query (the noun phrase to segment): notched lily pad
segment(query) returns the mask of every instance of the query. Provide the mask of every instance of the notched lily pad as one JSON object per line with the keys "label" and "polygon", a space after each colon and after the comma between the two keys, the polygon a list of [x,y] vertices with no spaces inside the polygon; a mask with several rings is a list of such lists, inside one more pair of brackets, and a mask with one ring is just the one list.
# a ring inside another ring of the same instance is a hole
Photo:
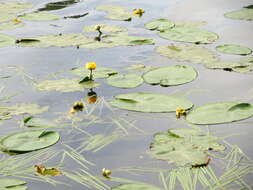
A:
{"label": "notched lily pad", "polygon": [[143,78],[145,82],[150,84],[155,85],[159,84],[162,86],[167,86],[178,85],[190,82],[194,80],[197,76],[197,72],[196,71],[193,67],[189,66],[179,65],[174,65],[176,66],[160,67],[162,68],[153,69],[143,74]]}
{"label": "notched lily pad", "polygon": [[40,130],[29,130],[27,131],[23,131],[11,134],[1,139],[0,144],[2,151],[8,152],[12,152],[21,153],[33,151],[49,147],[57,143],[60,138],[59,132]]}
{"label": "notched lily pad", "polygon": [[113,75],[108,78],[107,79],[107,83],[112,86],[120,88],[135,88],[139,86],[143,83],[143,80],[141,76],[134,74],[124,74],[126,75],[120,74],[115,74],[117,75]]}
{"label": "notched lily pad", "polygon": [[168,130],[168,133],[158,133],[154,135],[154,142],[150,146],[150,152],[153,157],[159,159],[165,160],[176,164],[177,165],[182,166],[189,165],[193,166],[197,166],[208,165],[209,159],[206,152],[210,150],[215,151],[224,151],[225,147],[217,142],[218,138],[213,136],[204,135],[203,131],[197,129],[189,128],[177,128]]}
{"label": "notched lily pad", "polygon": [[110,103],[111,105],[119,108],[133,111],[144,112],[152,113],[167,112],[171,112],[175,111],[177,107],[180,107],[186,109],[190,109],[193,105],[191,102],[183,98],[179,98],[177,97],[160,94],[142,92],[139,92],[135,93],[121,94],[114,97],[115,99],[111,100]]}
{"label": "notched lily pad", "polygon": [[67,92],[84,91],[87,87],[87,89],[94,88],[100,85],[99,83],[92,81],[90,81],[84,82],[80,84],[78,79],[60,79],[56,80],[46,80],[34,85],[36,88],[41,91],[54,91]]}
{"label": "notched lily pad", "polygon": [[189,61],[195,63],[201,63],[201,64],[213,62],[218,61],[213,52],[206,48],[194,45],[170,45],[168,46],[160,46],[156,47],[156,51],[162,55],[171,58],[175,59],[179,61]]}
{"label": "notched lily pad", "polygon": [[253,9],[249,8],[244,8],[244,9],[233,11],[225,14],[224,16],[227,18],[233,19],[246,20],[252,21],[253,19]]}
{"label": "notched lily pad", "polygon": [[60,18],[59,16],[55,14],[49,13],[33,12],[35,13],[31,13],[25,14],[21,16],[18,17],[24,19],[26,20],[35,21],[44,21],[59,20]]}
{"label": "notched lily pad", "polygon": [[228,44],[224,44],[226,45],[222,45],[216,46],[216,50],[222,53],[230,54],[239,55],[248,55],[252,53],[252,50],[250,48],[238,45]]}
{"label": "notched lily pad", "polygon": [[253,107],[251,104],[239,102],[219,102],[221,103],[216,103],[208,104],[194,108],[187,116],[186,119],[190,122],[196,124],[204,124],[202,125],[214,124],[227,123],[241,120],[249,118],[253,116]]}
{"label": "notched lily pad", "polygon": [[176,41],[193,43],[198,44],[207,44],[212,43],[216,40],[218,39],[218,35],[212,32],[194,27],[175,27],[173,28],[159,33],[159,35],[163,38],[170,40]]}
{"label": "notched lily pad", "polygon": [[0,178],[0,189],[3,188],[8,188],[12,189],[12,187],[22,186],[26,184],[26,182],[21,180],[10,178]]}
{"label": "notched lily pad", "polygon": [[[97,67],[96,70],[93,71],[93,78],[95,79],[102,78],[106,78],[112,75],[117,74],[117,71],[113,69],[102,67]],[[83,67],[74,67],[76,68],[72,68],[71,71],[74,74],[78,76],[85,77],[89,76],[90,72],[90,71]]]}
{"label": "notched lily pad", "polygon": [[134,15],[130,12],[124,9],[123,7],[114,5],[102,5],[95,8],[97,9],[95,10],[107,12],[108,15],[105,17],[113,20],[120,20],[127,21],[131,21],[132,17],[134,17]]}
{"label": "notched lily pad", "polygon": [[167,19],[166,19],[160,18],[162,19],[157,19],[150,21],[149,22],[145,24],[145,28],[151,30],[153,30],[164,31],[172,28],[176,25],[173,22]]}
{"label": "notched lily pad", "polygon": [[85,26],[83,29],[84,32],[98,32],[98,27],[99,29],[102,33],[109,33],[122,32],[126,32],[127,30],[128,29],[118,26],[109,25],[103,24],[95,24],[97,25]]}

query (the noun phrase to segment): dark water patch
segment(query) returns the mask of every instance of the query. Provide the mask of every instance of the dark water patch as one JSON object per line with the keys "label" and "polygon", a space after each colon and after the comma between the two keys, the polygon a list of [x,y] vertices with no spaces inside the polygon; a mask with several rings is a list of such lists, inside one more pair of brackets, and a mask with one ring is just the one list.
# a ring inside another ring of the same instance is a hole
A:
{"label": "dark water patch", "polygon": [[63,9],[65,8],[73,5],[80,2],[79,0],[67,0],[63,1],[60,1],[47,3],[44,7],[38,9],[38,11],[42,12],[43,11],[51,11]]}

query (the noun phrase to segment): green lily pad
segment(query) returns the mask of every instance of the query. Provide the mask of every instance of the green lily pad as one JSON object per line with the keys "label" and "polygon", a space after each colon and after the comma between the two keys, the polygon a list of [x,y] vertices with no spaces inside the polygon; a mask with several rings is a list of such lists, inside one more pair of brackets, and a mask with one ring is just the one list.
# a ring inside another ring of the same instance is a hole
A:
{"label": "green lily pad", "polygon": [[180,22],[176,22],[175,25],[178,27],[199,27],[207,24],[207,22],[205,21],[178,21]]}
{"label": "green lily pad", "polygon": [[247,63],[234,62],[224,61],[216,61],[218,62],[214,62],[205,64],[205,67],[211,69],[220,69],[231,70],[231,71],[235,68],[240,68],[247,67],[251,64]]}
{"label": "green lily pad", "polygon": [[153,30],[164,31],[172,28],[176,25],[173,22],[167,19],[166,19],[160,18],[162,19],[157,19],[150,21],[149,22],[145,24],[145,28],[151,30]]}
{"label": "green lily pad", "polygon": [[26,10],[33,8],[33,5],[31,3],[25,2],[2,2],[4,3],[0,3],[0,14],[6,13],[10,14],[14,14],[19,13]]}
{"label": "green lily pad", "polygon": [[132,183],[130,184],[123,184],[116,187],[112,187],[112,190],[160,190],[160,188],[147,184],[139,183]]}
{"label": "green lily pad", "polygon": [[135,74],[124,74],[126,75],[119,74],[115,74],[117,75],[113,75],[108,78],[107,79],[107,83],[112,86],[120,88],[135,88],[139,86],[143,83],[143,81],[142,77]]}
{"label": "green lily pad", "polygon": [[101,32],[104,33],[108,33],[123,32],[127,31],[127,29],[119,26],[108,25],[104,24],[97,24],[95,25],[89,26],[85,26],[83,29],[84,32],[98,32],[97,28],[99,27]]}
{"label": "green lily pad", "polygon": [[61,79],[57,80],[46,80],[34,85],[36,88],[41,91],[54,91],[67,92],[84,91],[84,89],[87,89],[94,88],[100,85],[99,83],[92,81],[82,82],[84,83],[79,84],[79,81],[81,80],[75,79]]}
{"label": "green lily pad", "polygon": [[159,84],[162,86],[167,86],[178,85],[190,82],[194,80],[197,76],[197,72],[196,71],[193,67],[189,66],[179,65],[174,65],[176,66],[160,67],[162,68],[153,69],[143,74],[143,78],[145,82],[150,84],[155,85]]}
{"label": "green lily pad", "polygon": [[250,57],[246,57],[240,60],[239,63],[241,63],[243,65],[249,65],[245,67],[246,66],[242,67],[236,67],[232,68],[233,70],[233,71],[241,73],[247,73],[252,71],[253,69],[253,56],[248,56]]}
{"label": "green lily pad", "polygon": [[238,45],[224,44],[226,45],[222,45],[216,46],[216,50],[222,53],[230,54],[241,55],[248,55],[252,53],[252,50],[250,48]]}
{"label": "green lily pad", "polygon": [[114,5],[102,5],[95,8],[97,9],[95,10],[107,12],[109,14],[105,17],[113,20],[117,20],[130,21],[134,15],[130,12],[124,9],[123,7]]}
{"label": "green lily pad", "polygon": [[0,144],[1,149],[4,151],[21,153],[24,152],[28,152],[42,149],[53,145],[59,141],[60,137],[60,136],[58,132],[41,130],[27,130],[29,131],[24,131],[11,134],[1,139]]}
{"label": "green lily pad", "polygon": [[[109,68],[101,67],[97,67],[96,70],[93,71],[93,78],[95,79],[102,78],[106,78],[110,76],[111,75],[117,74],[117,71]],[[72,67],[71,72],[74,74],[78,76],[85,77],[89,76],[90,75],[90,71],[88,70],[84,67],[75,67],[77,68],[73,68]]]}
{"label": "green lily pad", "polygon": [[81,44],[85,44],[91,42],[93,42],[93,39],[91,39],[81,34],[61,34],[57,35],[49,35],[41,36],[30,38],[23,39],[17,40],[17,44],[21,45],[19,46],[32,47],[47,47],[54,46],[59,47],[76,46],[80,46]]}
{"label": "green lily pad", "polygon": [[10,119],[12,116],[17,115],[25,114],[29,114],[33,115],[42,113],[48,110],[48,108],[47,106],[43,107],[41,107],[36,104],[18,104],[20,105],[10,106],[5,106],[0,107],[0,120],[6,119]]}
{"label": "green lily pad", "polygon": [[199,129],[187,128],[177,128],[168,130],[168,133],[158,133],[154,135],[154,141],[150,147],[150,152],[153,157],[159,159],[165,160],[176,164],[177,165],[182,166],[186,165],[197,166],[204,165],[208,164],[209,160],[207,153],[208,150],[217,151],[224,151],[225,147],[217,142],[218,138],[213,136],[204,135],[203,131]]}
{"label": "green lily pad", "polygon": [[212,32],[194,27],[175,27],[173,28],[159,33],[160,37],[170,40],[176,41],[193,43],[198,44],[207,44],[212,43],[216,40],[218,39],[218,35]]}
{"label": "green lily pad", "polygon": [[207,125],[210,124],[214,124],[227,123],[235,121],[237,121],[249,118],[253,116],[253,107],[251,104],[238,102],[219,102],[221,103],[216,103],[208,104],[198,107],[194,108],[187,116],[186,118],[190,123]]}
{"label": "green lily pad", "polygon": [[174,59],[178,61],[189,61],[195,63],[201,63],[201,64],[213,62],[219,61],[218,60],[213,53],[209,49],[202,47],[194,45],[170,45],[168,46],[160,46],[156,47],[156,51],[162,55]]}
{"label": "green lily pad", "polygon": [[0,49],[2,47],[14,45],[15,43],[15,39],[10,36],[4,34],[0,34]]}
{"label": "green lily pad", "polygon": [[0,23],[0,30],[10,30],[15,29],[21,27],[25,26],[24,25],[24,23],[20,22],[22,23],[18,23],[12,21],[8,22]]}
{"label": "green lily pad", "polygon": [[59,20],[60,18],[59,16],[54,14],[49,13],[33,12],[35,13],[31,13],[25,14],[21,16],[18,17],[24,19],[26,20],[35,21],[44,21]]}
{"label": "green lily pad", "polygon": [[8,188],[12,187],[19,186],[26,184],[26,182],[21,180],[10,178],[0,178],[0,188],[3,187]]}
{"label": "green lily pad", "polygon": [[224,16],[227,18],[233,19],[246,20],[251,20],[249,21],[253,20],[253,9],[248,8],[244,8],[244,9],[233,11],[225,14]]}
{"label": "green lily pad", "polygon": [[110,101],[111,105],[119,108],[133,111],[146,112],[152,113],[167,112],[174,112],[178,106],[179,107],[186,109],[190,109],[193,105],[191,102],[183,98],[179,98],[177,97],[160,94],[149,93],[143,92],[139,92],[135,93],[121,94],[114,97],[115,99]]}
{"label": "green lily pad", "polygon": [[25,186],[15,186],[15,187],[1,188],[0,186],[0,190],[25,190],[29,189]]}
{"label": "green lily pad", "polygon": [[25,123],[26,126],[32,128],[56,128],[60,126],[55,123],[51,121],[45,119],[37,118],[32,118],[30,119],[26,122]]}

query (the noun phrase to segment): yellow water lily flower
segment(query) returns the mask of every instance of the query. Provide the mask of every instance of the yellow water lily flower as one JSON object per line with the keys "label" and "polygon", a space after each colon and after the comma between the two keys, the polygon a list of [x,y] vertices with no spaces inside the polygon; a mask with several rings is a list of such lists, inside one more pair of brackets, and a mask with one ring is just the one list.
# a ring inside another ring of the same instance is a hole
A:
{"label": "yellow water lily flower", "polygon": [[112,173],[111,170],[103,168],[102,171],[102,175],[107,178],[109,178],[109,177],[111,174]]}
{"label": "yellow water lily flower", "polygon": [[138,9],[134,9],[133,12],[134,15],[137,15],[142,16],[143,12],[144,14],[145,12],[143,9],[139,8]]}
{"label": "yellow water lily flower", "polygon": [[47,168],[43,165],[35,165],[34,167],[36,168],[36,172],[41,175],[46,176],[44,175],[57,176],[62,175],[62,172],[59,170],[55,168],[49,168],[49,169]]}
{"label": "yellow water lily flower", "polygon": [[69,113],[73,114],[79,111],[83,111],[84,107],[84,103],[80,101],[79,102],[75,102],[69,112]]}
{"label": "yellow water lily flower", "polygon": [[87,62],[86,64],[86,68],[89,70],[95,70],[96,68],[96,63],[94,62]]}
{"label": "yellow water lily flower", "polygon": [[182,116],[185,116],[186,114],[186,110],[182,108],[178,107],[177,109],[176,107],[176,117],[179,118]]}

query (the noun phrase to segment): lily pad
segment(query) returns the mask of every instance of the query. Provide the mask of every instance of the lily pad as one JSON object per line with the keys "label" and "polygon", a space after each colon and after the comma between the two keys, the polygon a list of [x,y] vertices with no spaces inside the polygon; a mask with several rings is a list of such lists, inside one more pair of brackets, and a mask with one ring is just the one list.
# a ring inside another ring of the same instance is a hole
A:
{"label": "lily pad", "polygon": [[233,71],[241,73],[247,73],[252,71],[253,69],[253,56],[248,56],[250,57],[246,57],[240,60],[239,63],[241,63],[243,65],[249,65],[245,67],[235,67],[234,66]]}
{"label": "lily pad", "polygon": [[162,68],[153,69],[143,74],[143,78],[145,82],[150,84],[155,85],[159,84],[162,86],[167,86],[178,85],[190,82],[194,80],[197,76],[197,72],[196,71],[193,67],[189,66],[179,65],[174,65],[176,66],[160,67]]}
{"label": "lily pad", "polygon": [[61,79],[57,80],[46,80],[34,85],[36,88],[41,91],[54,91],[67,92],[84,91],[87,87],[87,89],[94,88],[100,85],[99,83],[92,81],[82,82],[84,83],[79,84],[79,81],[81,80],[75,79]]}
{"label": "lily pad", "polygon": [[47,106],[43,107],[41,107],[36,104],[18,104],[20,105],[10,106],[5,106],[0,107],[0,120],[6,119],[10,119],[12,116],[17,115],[25,114],[29,114],[33,115],[42,113],[48,110],[48,108]]}
{"label": "lily pad", "polygon": [[21,27],[25,26],[24,25],[24,23],[20,22],[22,23],[18,23],[12,21],[8,22],[0,23],[0,30],[10,30],[15,29]]}
{"label": "lily pad", "polygon": [[[97,69],[93,71],[93,78],[95,79],[102,78],[106,78],[110,76],[111,75],[117,74],[117,71],[113,69],[102,67],[97,67],[99,68],[95,68]],[[72,67],[71,72],[74,74],[78,76],[84,77],[89,76],[90,72],[90,71],[83,67],[75,67],[77,68],[73,68]]]}
{"label": "lily pad", "polygon": [[230,70],[232,71],[233,69],[247,67],[251,64],[247,63],[233,62],[225,61],[216,61],[218,62],[214,62],[205,64],[205,67],[211,69],[219,69]]}
{"label": "lily pad", "polygon": [[34,6],[30,3],[26,2],[2,2],[4,3],[0,3],[0,14],[6,13],[10,14],[14,14],[19,13],[26,10],[30,9]]}
{"label": "lily pad", "polygon": [[21,16],[18,17],[24,19],[26,20],[35,21],[44,21],[59,20],[60,18],[59,16],[54,14],[49,13],[33,12],[35,13],[31,13],[25,14]]}
{"label": "lily pad", "polygon": [[224,45],[222,45],[216,46],[216,50],[222,53],[230,54],[239,55],[248,55],[252,53],[252,50],[250,48],[238,45],[226,44]]}
{"label": "lily pad", "polygon": [[91,42],[93,42],[93,39],[91,39],[81,34],[61,34],[57,35],[49,35],[34,37],[25,39],[21,39],[16,42],[21,46],[30,47],[47,47],[54,46],[59,47],[76,46],[80,46],[81,44],[85,44]]}
{"label": "lily pad", "polygon": [[167,19],[166,19],[160,18],[162,19],[157,19],[150,21],[149,22],[145,24],[145,28],[151,30],[153,30],[164,31],[172,28],[176,25],[173,22]]}
{"label": "lily pad", "polygon": [[130,12],[124,9],[123,7],[114,5],[102,5],[95,8],[97,9],[95,10],[107,12],[109,14],[105,17],[113,20],[117,20],[130,21],[134,15]]}
{"label": "lily pad", "polygon": [[193,43],[198,44],[207,44],[212,43],[216,40],[218,39],[218,35],[212,32],[194,27],[175,27],[173,28],[159,33],[159,35],[163,38],[170,40],[176,41]]}
{"label": "lily pad", "polygon": [[27,127],[34,128],[56,128],[60,126],[55,123],[51,121],[45,119],[37,118],[32,118],[30,119],[28,120],[30,121],[25,122],[25,124]]}
{"label": "lily pad", "polygon": [[245,20],[249,20],[249,21],[253,20],[253,9],[249,8],[244,8],[244,9],[233,11],[225,14],[224,16],[227,18],[234,19]]}
{"label": "lily pad", "polygon": [[146,112],[152,113],[167,112],[174,112],[178,106],[179,107],[186,109],[190,109],[193,105],[191,102],[183,98],[179,98],[177,97],[160,94],[142,92],[139,92],[135,93],[121,94],[114,97],[115,99],[110,101],[111,105],[119,108],[133,111]]}
{"label": "lily pad", "polygon": [[237,121],[249,118],[253,116],[253,107],[251,104],[240,102],[219,102],[221,103],[216,103],[208,104],[198,107],[194,109],[188,114],[186,118],[190,123],[207,125],[210,124],[214,124],[227,123],[235,121]]}
{"label": "lily pad", "polygon": [[153,157],[171,162],[177,165],[182,166],[186,165],[197,166],[204,165],[208,164],[209,160],[207,153],[208,150],[217,151],[224,151],[225,147],[217,142],[218,138],[213,136],[205,135],[202,130],[193,128],[176,128],[168,130],[168,133],[158,133],[154,135],[154,141],[150,147],[150,152]]}
{"label": "lily pad", "polygon": [[26,182],[21,180],[10,178],[0,178],[0,188],[3,187],[8,188],[12,187],[19,186],[26,184]]}
{"label": "lily pad", "polygon": [[127,31],[127,29],[119,26],[108,25],[104,24],[97,24],[95,25],[89,26],[85,26],[83,29],[84,32],[98,32],[97,28],[99,27],[101,32],[104,33],[108,33],[123,32]]}
{"label": "lily pad", "polygon": [[15,39],[10,36],[4,34],[0,34],[0,47],[10,46],[15,44]]}
{"label": "lily pad", "polygon": [[108,78],[107,79],[107,83],[112,86],[120,88],[135,88],[139,86],[143,83],[143,81],[142,77],[135,74],[124,74],[126,75],[120,74],[115,74],[117,75],[113,75]]}
{"label": "lily pad", "polygon": [[60,137],[60,136],[58,132],[41,130],[27,130],[29,131],[24,131],[11,134],[1,139],[0,144],[2,150],[7,152],[18,152],[16,153],[28,152],[42,149],[53,145],[59,141]]}
{"label": "lily pad", "polygon": [[194,45],[171,45],[167,46],[160,46],[156,47],[156,51],[162,55],[167,57],[172,58],[178,61],[189,61],[195,63],[201,63],[201,64],[213,62],[219,61],[218,60],[213,53],[209,49],[202,47]]}
{"label": "lily pad", "polygon": [[132,183],[130,184],[123,184],[116,187],[112,187],[112,190],[160,190],[160,188],[147,184],[139,183]]}

